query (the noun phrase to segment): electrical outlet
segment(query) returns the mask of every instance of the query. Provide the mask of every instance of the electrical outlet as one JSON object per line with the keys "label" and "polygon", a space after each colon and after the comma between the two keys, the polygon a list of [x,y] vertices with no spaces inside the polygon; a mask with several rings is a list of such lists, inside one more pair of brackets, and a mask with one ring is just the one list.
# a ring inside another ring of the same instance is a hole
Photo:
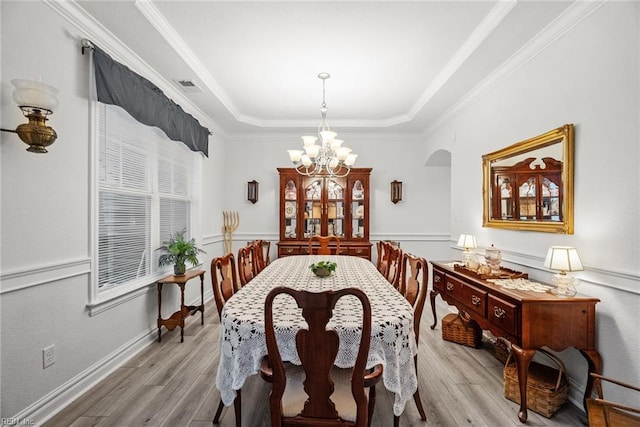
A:
{"label": "electrical outlet", "polygon": [[56,362],[55,348],[55,344],[54,344],[43,349],[43,369],[48,367],[52,365]]}

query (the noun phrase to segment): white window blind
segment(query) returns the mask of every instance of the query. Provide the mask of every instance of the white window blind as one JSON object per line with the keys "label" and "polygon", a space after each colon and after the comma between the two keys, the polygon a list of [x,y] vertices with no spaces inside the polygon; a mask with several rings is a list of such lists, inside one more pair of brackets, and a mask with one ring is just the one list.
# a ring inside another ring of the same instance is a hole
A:
{"label": "white window blind", "polygon": [[158,273],[156,248],[173,233],[186,228],[189,236],[191,209],[191,191],[193,154],[184,144],[168,139],[161,130],[139,123],[120,107],[98,103],[99,113],[98,217],[98,289],[104,290],[123,285],[148,284],[150,277]]}

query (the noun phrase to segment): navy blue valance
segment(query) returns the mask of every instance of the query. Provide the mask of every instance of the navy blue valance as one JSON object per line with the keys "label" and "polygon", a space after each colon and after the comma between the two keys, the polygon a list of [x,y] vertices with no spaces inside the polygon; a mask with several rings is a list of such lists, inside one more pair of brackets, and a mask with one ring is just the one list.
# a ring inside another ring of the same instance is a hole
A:
{"label": "navy blue valance", "polygon": [[134,72],[124,65],[115,61],[106,53],[97,47],[93,45],[93,54],[97,95],[98,101],[108,104],[118,105],[124,109],[134,118],[141,123],[162,129],[170,139],[183,142],[193,151],[199,151],[208,157],[208,142],[209,130],[201,125],[194,117],[187,113],[177,104],[170,99],[156,86],[148,80]]}

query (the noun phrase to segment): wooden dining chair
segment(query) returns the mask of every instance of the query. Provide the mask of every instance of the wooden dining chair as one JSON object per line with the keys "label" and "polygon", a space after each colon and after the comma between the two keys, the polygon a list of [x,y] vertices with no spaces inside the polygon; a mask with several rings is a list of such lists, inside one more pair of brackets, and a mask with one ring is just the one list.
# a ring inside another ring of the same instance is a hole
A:
{"label": "wooden dining chair", "polygon": [[[331,235],[333,236],[313,236],[309,239],[308,250],[309,254],[314,254],[314,245],[317,241],[320,245],[315,254],[320,255],[331,255],[332,253],[332,249],[336,249],[333,254],[338,255],[340,251],[340,240],[337,236]],[[335,242],[335,246],[330,247],[330,242]]]}
{"label": "wooden dining chair", "polygon": [[[240,289],[237,279],[235,259],[233,253],[229,253],[221,257],[214,258],[211,262],[210,268],[211,272],[213,292],[220,321],[222,312],[225,302]],[[241,390],[237,390],[237,394],[234,403],[234,409],[236,421],[236,427],[241,427]],[[213,420],[213,424],[219,424],[219,419],[225,404],[220,399],[220,402]]]}
{"label": "wooden dining chair", "polygon": [[255,274],[257,274],[263,270],[270,262],[269,252],[270,248],[270,242],[268,241],[258,239],[253,242],[254,247],[255,263],[256,271],[255,269]]}
{"label": "wooden dining chair", "polygon": [[397,289],[399,289],[399,285],[402,269],[402,261],[403,251],[398,247],[388,244],[387,246],[388,250],[388,254],[387,259],[388,263],[387,268],[386,277],[390,284],[391,284]]}
{"label": "wooden dining chair", "polygon": [[597,397],[586,398],[589,427],[636,427],[640,426],[640,408],[605,400],[602,387],[602,382],[606,382],[623,389],[625,394],[629,396],[638,396],[637,392],[640,392],[640,388],[617,380],[594,373],[590,373],[590,378],[594,383],[597,394]]}
{"label": "wooden dining chair", "polygon": [[[425,259],[408,253],[404,253],[402,259],[401,278],[399,282],[399,291],[412,306],[414,313],[414,330],[417,346],[419,343],[420,323],[423,309],[425,304],[428,284],[428,265]],[[426,421],[426,416],[419,393],[418,387],[413,397],[422,421]],[[394,427],[399,427],[399,417],[394,415]],[[418,371],[417,354],[414,358],[416,370],[416,377]]]}
{"label": "wooden dining chair", "polygon": [[376,267],[381,274],[386,277],[388,264],[388,244],[385,240],[381,240],[376,243],[377,255]]}
{"label": "wooden dining chair", "polygon": [[240,248],[238,252],[238,273],[240,284],[240,286],[244,286],[251,281],[256,274],[255,248],[254,244],[250,244],[250,245]]}
{"label": "wooden dining chair", "polygon": [[[270,395],[271,426],[285,425],[326,426],[351,426],[366,427],[370,421],[375,402],[375,385],[381,378],[383,367],[379,364],[371,370],[366,369],[371,336],[371,308],[367,297],[362,290],[354,288],[316,293],[283,287],[277,287],[270,291],[265,300],[265,326],[267,354],[261,361],[261,376],[273,386]],[[326,330],[337,300],[346,295],[352,295],[358,298],[363,308],[363,318],[360,344],[353,369],[341,369],[334,366],[339,346],[338,333],[333,329]],[[298,330],[296,337],[296,346],[302,366],[283,363],[275,336],[273,314],[273,304],[275,297],[286,293],[294,298],[308,325],[308,329]]]}

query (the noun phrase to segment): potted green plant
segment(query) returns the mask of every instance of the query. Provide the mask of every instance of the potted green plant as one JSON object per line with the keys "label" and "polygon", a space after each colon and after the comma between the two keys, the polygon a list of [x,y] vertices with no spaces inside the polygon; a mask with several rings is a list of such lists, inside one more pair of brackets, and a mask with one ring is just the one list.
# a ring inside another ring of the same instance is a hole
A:
{"label": "potted green plant", "polygon": [[320,261],[310,265],[311,270],[316,276],[323,277],[329,276],[336,269],[337,265],[335,262],[325,261]]}
{"label": "potted green plant", "polygon": [[199,262],[196,255],[206,252],[196,246],[195,239],[185,240],[186,229],[170,234],[170,238],[162,243],[162,246],[156,250],[165,252],[158,258],[159,266],[174,264],[174,275],[181,275],[185,274],[186,268],[186,261],[195,267]]}

